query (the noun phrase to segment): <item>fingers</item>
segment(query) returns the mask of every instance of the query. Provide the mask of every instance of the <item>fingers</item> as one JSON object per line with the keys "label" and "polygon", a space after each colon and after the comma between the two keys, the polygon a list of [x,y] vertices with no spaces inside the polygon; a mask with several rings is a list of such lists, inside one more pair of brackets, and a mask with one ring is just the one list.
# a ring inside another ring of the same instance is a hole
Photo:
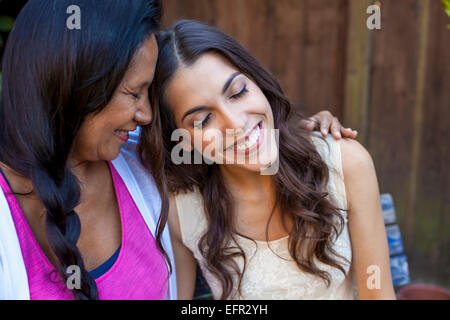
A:
{"label": "fingers", "polygon": [[358,133],[350,128],[344,128],[341,124],[337,118],[334,118],[331,125],[331,130],[333,137],[337,140],[338,140],[342,138],[350,138],[355,139]]}
{"label": "fingers", "polygon": [[338,118],[334,117],[329,111],[325,110],[320,112],[313,116],[307,119],[301,121],[301,126],[305,129],[311,131],[316,130],[320,130],[323,137],[326,137],[330,132],[334,139],[338,140],[342,138],[350,138],[355,139],[358,133],[358,132],[349,128],[344,128],[339,121]]}
{"label": "fingers", "polygon": [[331,123],[331,128],[330,126],[332,136],[337,140],[341,139],[342,138],[341,131],[342,126],[338,119],[335,117],[334,117]]}
{"label": "fingers", "polygon": [[357,137],[358,133],[356,130],[352,130],[351,128],[343,128],[342,126],[341,131],[341,133],[342,137],[346,138],[350,138],[355,139]]}
{"label": "fingers", "polygon": [[326,137],[328,134],[333,118],[334,117],[323,117],[321,121],[320,122],[320,130],[323,137]]}
{"label": "fingers", "polygon": [[329,130],[334,139],[339,140],[342,138],[350,138],[355,139],[358,133],[350,128],[344,128],[340,122],[337,117],[332,116],[330,112],[323,112],[321,122],[321,132],[324,137],[328,134]]}
{"label": "fingers", "polygon": [[300,126],[304,129],[309,130],[307,131],[312,131],[316,129],[318,124],[317,120],[312,117],[311,118],[305,119],[300,122]]}

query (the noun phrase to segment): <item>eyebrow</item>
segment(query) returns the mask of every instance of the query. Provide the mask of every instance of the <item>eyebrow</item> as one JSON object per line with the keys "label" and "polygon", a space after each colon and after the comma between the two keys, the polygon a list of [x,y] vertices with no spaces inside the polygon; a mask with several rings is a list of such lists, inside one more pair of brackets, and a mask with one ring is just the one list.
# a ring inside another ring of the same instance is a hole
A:
{"label": "eyebrow", "polygon": [[183,116],[181,121],[183,122],[186,117],[192,114],[203,110],[207,108],[206,106],[199,106],[194,108],[193,108],[187,111]]}
{"label": "eyebrow", "polygon": [[[233,81],[237,76],[241,74],[241,72],[237,72],[233,74],[232,74],[225,83],[222,89],[222,94],[224,94],[228,89]],[[187,111],[183,116],[181,121],[183,122],[186,117],[192,114],[203,110],[208,108],[205,106],[198,106]]]}
{"label": "eyebrow", "polygon": [[147,81],[143,82],[140,84],[134,87],[130,88],[130,89],[134,90],[143,88],[144,86],[151,85],[151,82],[150,81]]}
{"label": "eyebrow", "polygon": [[222,94],[224,94],[227,90],[231,84],[234,79],[239,75],[242,73],[238,72],[235,72],[237,73],[232,74],[229,78],[224,85],[222,90]]}

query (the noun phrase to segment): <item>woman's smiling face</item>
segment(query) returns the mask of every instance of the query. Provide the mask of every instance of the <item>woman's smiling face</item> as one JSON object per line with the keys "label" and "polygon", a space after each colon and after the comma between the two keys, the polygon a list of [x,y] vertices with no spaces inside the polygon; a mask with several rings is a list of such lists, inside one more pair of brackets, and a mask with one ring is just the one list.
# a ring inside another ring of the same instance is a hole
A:
{"label": "woman's smiling face", "polygon": [[76,162],[83,161],[113,160],[118,156],[121,147],[128,139],[129,132],[135,130],[138,125],[146,125],[150,123],[152,119],[152,114],[148,94],[148,90],[150,85],[153,80],[158,54],[158,48],[155,36],[151,35],[141,46],[136,52],[133,57],[123,79],[106,107],[97,114],[92,114],[88,115],[81,125],[80,129],[75,138],[72,150],[71,156]]}
{"label": "woman's smiling face", "polygon": [[189,66],[180,66],[169,84],[165,93],[166,99],[173,113],[177,128],[188,130],[191,142],[190,146],[198,150],[205,158],[220,163],[239,166],[249,170],[256,171],[260,170],[276,160],[278,153],[275,142],[273,115],[269,101],[255,82],[241,72],[220,54],[208,52],[199,57],[197,61]]}

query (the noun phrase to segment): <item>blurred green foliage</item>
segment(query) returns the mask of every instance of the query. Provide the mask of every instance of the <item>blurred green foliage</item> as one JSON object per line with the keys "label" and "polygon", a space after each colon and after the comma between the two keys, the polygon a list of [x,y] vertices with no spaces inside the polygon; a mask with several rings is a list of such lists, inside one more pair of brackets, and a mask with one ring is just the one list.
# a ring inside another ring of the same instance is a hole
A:
{"label": "blurred green foliage", "polygon": [[[12,28],[15,20],[14,19],[14,18],[7,16],[0,16],[0,32],[9,32]],[[3,38],[0,34],[0,46],[3,46]]]}
{"label": "blurred green foliage", "polygon": [[[450,17],[450,0],[441,0],[441,2],[443,5],[445,9],[446,14]],[[446,28],[450,29],[450,24],[446,26],[448,27]]]}

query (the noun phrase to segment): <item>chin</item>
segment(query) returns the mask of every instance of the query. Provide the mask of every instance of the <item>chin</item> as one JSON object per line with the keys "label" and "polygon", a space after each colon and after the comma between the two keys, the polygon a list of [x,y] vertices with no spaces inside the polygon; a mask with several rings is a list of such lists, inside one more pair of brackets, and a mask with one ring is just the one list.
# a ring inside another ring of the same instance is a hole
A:
{"label": "chin", "polygon": [[113,150],[99,154],[99,161],[112,161],[116,159],[119,156],[120,152],[120,148],[118,149],[113,151]]}
{"label": "chin", "polygon": [[278,163],[278,150],[274,150],[273,152],[266,154],[261,155],[258,159],[258,161],[254,161],[257,163],[250,163],[250,160],[247,158],[244,163],[240,163],[236,162],[236,158],[234,163],[226,163],[226,160],[221,161],[222,165],[230,166],[228,167],[233,168],[237,168],[253,172],[261,172],[274,164]]}

